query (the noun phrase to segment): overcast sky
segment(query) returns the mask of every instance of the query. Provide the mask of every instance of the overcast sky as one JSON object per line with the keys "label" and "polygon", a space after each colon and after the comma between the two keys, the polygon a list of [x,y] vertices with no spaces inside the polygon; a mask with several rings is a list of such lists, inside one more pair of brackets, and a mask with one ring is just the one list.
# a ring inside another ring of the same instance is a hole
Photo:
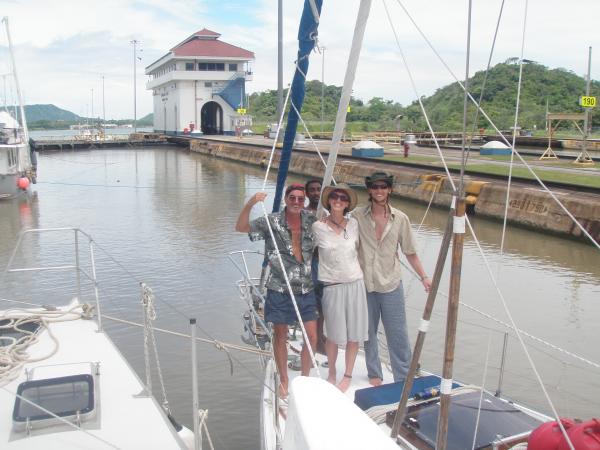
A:
{"label": "overcast sky", "polygon": [[[152,112],[152,96],[145,88],[144,68],[191,34],[203,28],[219,32],[223,41],[251,50],[257,55],[253,66],[254,80],[247,85],[250,92],[276,88],[277,0],[54,0],[3,0],[0,15],[8,16],[22,86],[26,104],[51,103],[80,115],[91,115],[92,98],[95,116],[102,116],[102,75],[105,77],[105,109],[107,118],[133,118],[133,50],[130,40],[135,39],[141,42],[141,61],[137,62],[137,116],[141,117]],[[458,77],[464,78],[468,0],[386,0],[393,23],[417,86],[418,95],[431,95],[436,89],[453,81],[452,77],[436,58],[400,7],[404,5],[427,37]],[[600,0],[529,0],[523,57],[553,68],[562,67],[580,75],[587,72],[588,47],[593,46],[592,79],[600,79],[600,33],[596,25],[600,12]],[[366,100],[377,96],[407,104],[416,98],[399,55],[392,28],[385,13],[383,0],[374,0],[354,86],[354,96]],[[324,0],[318,43],[325,47],[325,82],[342,86],[359,0]],[[473,0],[471,73],[485,69],[502,0]],[[494,64],[520,55],[526,0],[506,0],[499,34],[493,59]],[[291,79],[297,46],[296,37],[303,0],[284,0],[284,83]],[[308,79],[321,79],[322,54],[312,54]],[[1,45],[5,45],[7,39],[2,34]]]}

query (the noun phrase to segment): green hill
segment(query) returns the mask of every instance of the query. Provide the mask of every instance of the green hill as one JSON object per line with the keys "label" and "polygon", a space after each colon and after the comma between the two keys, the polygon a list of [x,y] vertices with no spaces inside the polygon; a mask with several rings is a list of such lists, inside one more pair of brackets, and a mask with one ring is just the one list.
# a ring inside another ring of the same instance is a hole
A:
{"label": "green hill", "polygon": [[[579,97],[585,94],[585,79],[565,69],[550,69],[533,61],[523,65],[522,83],[519,110],[519,124],[522,128],[533,129],[545,129],[546,103],[550,113],[583,112],[582,108],[578,105]],[[519,66],[513,59],[490,68],[481,104],[483,108],[501,130],[513,127],[519,74]],[[463,93],[457,82],[437,90],[432,96],[423,99],[423,103],[434,128],[445,130],[458,130],[462,128],[463,101]],[[476,73],[469,81],[471,95],[478,101],[480,97],[485,71]],[[416,101],[406,109],[407,116],[413,118],[416,127],[424,127],[424,120],[415,118],[420,109]],[[591,95],[600,95],[600,82],[592,81]],[[480,114],[477,127],[490,128],[485,119]],[[474,116],[475,108],[470,105],[470,122]],[[600,121],[595,120],[593,125],[600,125]],[[566,122],[564,126],[572,126]]]}
{"label": "green hill", "polygon": [[69,111],[59,108],[52,104],[36,104],[34,105],[25,105],[25,112],[28,122],[28,123],[40,121],[65,121],[74,122],[82,119],[79,116]]}
{"label": "green hill", "polygon": [[[545,129],[546,101],[550,112],[583,112],[578,103],[579,97],[585,94],[585,79],[563,68],[551,69],[531,61],[524,64],[521,93],[519,123],[522,128],[533,129]],[[349,128],[369,130],[378,129],[395,130],[394,118],[400,115],[404,116],[400,124],[402,129],[425,130],[426,126],[417,101],[406,107],[391,100],[375,97],[365,103],[353,97],[351,101],[351,111],[347,117]],[[519,73],[519,66],[514,58],[490,68],[482,102],[482,107],[500,129],[507,129],[513,126]],[[435,130],[457,131],[462,129],[463,93],[457,82],[438,89],[432,96],[421,98]],[[251,94],[249,112],[258,121],[271,122],[276,120],[277,92],[272,90]],[[321,121],[321,83],[316,80],[306,82],[306,94],[302,115],[305,121]],[[326,86],[324,90],[325,121],[330,123],[334,120],[342,87]],[[485,71],[476,73],[469,81],[470,91],[475,99],[479,99]],[[591,95],[600,95],[600,82],[592,81]],[[480,114],[477,127],[491,128]],[[475,108],[470,106],[469,123],[473,120]],[[600,126],[600,118],[594,117],[593,126]],[[564,122],[562,127],[574,129],[572,124]],[[313,124],[313,128],[317,129],[319,124]],[[358,127],[353,122],[361,123]]]}

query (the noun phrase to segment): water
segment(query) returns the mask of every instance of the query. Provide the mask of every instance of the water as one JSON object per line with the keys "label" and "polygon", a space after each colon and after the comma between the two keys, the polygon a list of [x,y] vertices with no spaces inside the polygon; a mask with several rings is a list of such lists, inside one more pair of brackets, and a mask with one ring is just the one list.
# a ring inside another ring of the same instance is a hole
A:
{"label": "water", "polygon": [[[30,200],[0,203],[0,268],[7,262],[17,234],[22,228],[78,227],[92,235],[97,243],[97,270],[104,313],[140,322],[139,280],[153,288],[157,297],[157,326],[187,333],[191,316],[198,318],[199,336],[240,344],[242,305],[234,284],[241,276],[225,256],[232,250],[261,248],[249,242],[246,235],[233,232],[236,219],[245,201],[262,186],[263,170],[190,153],[171,147],[157,147],[150,149],[123,149],[46,153],[39,157],[39,181]],[[501,224],[474,217],[473,222],[495,276],[519,328],[597,363],[600,359],[598,319],[600,315],[600,253],[592,246],[520,229],[509,229],[503,256],[499,250]],[[209,410],[208,425],[217,449],[259,448],[259,397],[262,373],[254,355],[231,351],[231,357],[209,345],[200,345],[200,406]],[[524,337],[551,397],[562,416],[593,417],[600,411],[600,370]],[[503,337],[501,325],[461,308],[454,378],[480,384],[488,360],[486,387],[495,391]],[[189,343],[180,338],[158,335],[158,345],[169,401],[175,417],[190,427],[192,418]],[[461,294],[465,303],[508,321],[472,237],[466,236]],[[73,294],[58,274],[46,273],[37,276],[9,277],[1,284],[0,297],[24,299],[39,303],[64,304]],[[508,395],[547,413],[549,408],[516,339],[510,336],[503,390]],[[105,321],[106,329],[140,377],[144,377],[141,329]],[[432,274],[446,217],[445,211],[431,210],[417,235],[427,273]],[[439,372],[442,360],[446,297],[439,295],[421,365]],[[66,263],[58,250],[71,240],[54,234],[28,242],[21,260],[38,265]],[[410,334],[414,338],[425,300],[421,285],[405,275]],[[425,205],[395,200],[395,204],[410,216],[416,229],[425,212]],[[155,377],[154,393],[160,398],[160,388]],[[267,188],[272,194],[274,185],[271,178]],[[447,270],[441,283],[446,286]]]}

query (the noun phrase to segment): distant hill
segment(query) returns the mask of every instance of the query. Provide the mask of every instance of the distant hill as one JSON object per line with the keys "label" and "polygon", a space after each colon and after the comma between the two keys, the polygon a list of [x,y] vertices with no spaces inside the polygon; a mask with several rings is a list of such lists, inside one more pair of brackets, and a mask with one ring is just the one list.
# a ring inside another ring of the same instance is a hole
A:
{"label": "distant hill", "polygon": [[40,121],[62,121],[75,122],[82,119],[79,116],[69,111],[59,108],[52,104],[37,104],[33,105],[25,105],[25,112],[28,123]]}
{"label": "distant hill", "polygon": [[[535,62],[530,61],[523,65],[523,80],[521,93],[519,126],[526,128],[545,129],[546,101],[550,112],[583,112],[578,103],[579,97],[585,93],[585,79],[563,68],[550,69]],[[355,129],[354,123],[364,130],[392,130],[396,128],[395,118],[402,115],[401,129],[423,130],[427,129],[417,101],[407,106],[379,97],[375,97],[365,102],[352,98],[350,103],[351,109],[347,116],[348,126]],[[513,125],[519,72],[519,66],[516,59],[512,58],[491,68],[488,75],[482,106],[500,129],[508,129]],[[421,98],[435,130],[458,131],[462,129],[463,93],[457,82],[438,89],[432,96]],[[250,94],[249,113],[258,120],[276,121],[277,92],[273,90]],[[301,117],[308,121],[320,122],[321,113],[321,81],[314,80],[306,82],[306,94]],[[324,120],[331,123],[335,117],[341,92],[341,87],[325,85],[324,90]],[[479,99],[485,71],[474,73],[469,81],[470,91],[475,99]],[[591,96],[600,96],[600,83],[592,81]],[[491,128],[480,114],[477,128]],[[600,114],[593,117],[593,127],[600,126]],[[575,128],[570,122],[563,122],[561,126]],[[469,118],[473,117],[475,107],[471,107]],[[320,128],[316,122],[315,129]]]}
{"label": "distant hill", "polygon": [[[532,60],[523,65],[523,72],[519,111],[519,124],[522,128],[533,129],[544,129],[545,123],[546,103],[550,113],[580,113],[584,110],[578,105],[579,97],[585,94],[585,79],[563,68],[550,69]],[[515,57],[490,68],[482,100],[482,107],[500,129],[507,129],[513,126],[519,73],[519,66]],[[458,83],[453,83],[437,90],[431,97],[424,97],[422,101],[434,128],[445,130],[458,130],[462,128],[463,101],[463,92]],[[469,81],[469,89],[473,97],[478,101],[485,75],[485,71],[479,71]],[[405,108],[405,114],[420,128],[426,126],[420,116],[420,109],[417,102]],[[591,91],[592,96],[600,95],[600,83],[592,80]],[[485,119],[479,114],[478,127],[490,128]],[[470,118],[474,118],[475,108],[470,105]],[[600,125],[599,117],[594,119],[593,126]],[[565,126],[573,126],[569,123],[565,122]]]}

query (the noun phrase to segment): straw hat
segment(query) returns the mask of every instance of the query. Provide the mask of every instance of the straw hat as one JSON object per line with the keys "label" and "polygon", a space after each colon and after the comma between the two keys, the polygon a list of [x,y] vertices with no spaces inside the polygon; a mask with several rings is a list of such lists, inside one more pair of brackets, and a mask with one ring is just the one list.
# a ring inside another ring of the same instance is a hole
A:
{"label": "straw hat", "polygon": [[353,210],[356,207],[358,200],[356,192],[347,185],[348,184],[340,183],[335,186],[328,186],[323,189],[322,198],[322,203],[323,207],[328,208],[329,202],[329,196],[332,192],[337,191],[341,191],[345,192],[348,196],[350,200],[348,208],[347,207],[348,212]]}

